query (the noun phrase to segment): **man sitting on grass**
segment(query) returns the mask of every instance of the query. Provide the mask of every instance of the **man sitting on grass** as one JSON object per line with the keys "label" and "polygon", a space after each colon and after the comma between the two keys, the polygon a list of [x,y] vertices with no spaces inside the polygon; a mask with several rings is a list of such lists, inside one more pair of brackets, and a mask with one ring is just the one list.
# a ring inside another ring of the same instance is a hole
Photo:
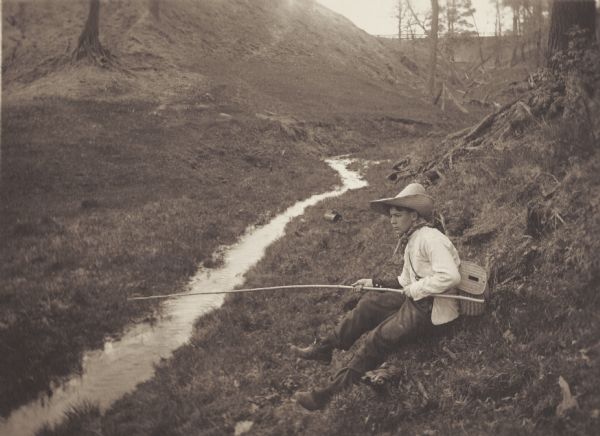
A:
{"label": "man sitting on grass", "polygon": [[409,185],[395,197],[376,200],[370,203],[371,208],[390,217],[391,226],[399,238],[398,247],[404,246],[404,262],[400,277],[361,279],[352,285],[358,288],[369,287],[396,288],[398,292],[371,291],[364,294],[354,309],[345,316],[333,332],[305,348],[292,346],[291,350],[297,357],[331,363],[333,349],[348,350],[359,337],[369,331],[367,338],[347,366],[338,372],[327,386],[309,392],[298,392],[295,396],[296,402],[306,409],[312,411],[324,408],[334,394],[338,393],[358,382],[364,373],[378,367],[389,353],[396,351],[404,344],[433,330],[433,326],[449,323],[459,316],[457,301],[450,299],[435,298],[435,294],[451,291],[461,280],[458,268],[460,261],[457,251],[451,242],[444,234],[428,225],[433,213],[433,200],[417,182]]}

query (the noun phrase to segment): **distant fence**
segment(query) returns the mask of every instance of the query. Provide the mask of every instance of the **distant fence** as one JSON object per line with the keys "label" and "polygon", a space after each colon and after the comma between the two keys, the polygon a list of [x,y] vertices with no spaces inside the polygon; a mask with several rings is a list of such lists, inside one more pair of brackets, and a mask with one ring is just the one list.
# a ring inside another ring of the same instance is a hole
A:
{"label": "distant fence", "polygon": [[[492,37],[497,36],[492,32],[487,32],[478,34],[474,33],[462,34],[457,34],[453,36],[458,39],[465,38],[486,37]],[[410,40],[427,38],[429,35],[425,33],[401,33],[401,40]],[[393,34],[378,34],[372,35],[377,37],[389,39],[398,39],[399,37],[398,33]],[[438,36],[442,38],[448,37],[447,33]]]}

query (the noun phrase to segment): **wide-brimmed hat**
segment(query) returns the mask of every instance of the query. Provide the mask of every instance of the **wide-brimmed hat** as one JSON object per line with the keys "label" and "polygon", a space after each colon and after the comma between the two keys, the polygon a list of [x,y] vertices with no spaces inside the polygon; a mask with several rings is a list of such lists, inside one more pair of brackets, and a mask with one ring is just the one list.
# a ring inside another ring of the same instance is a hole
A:
{"label": "wide-brimmed hat", "polygon": [[420,183],[411,183],[404,188],[398,195],[394,197],[375,200],[370,202],[370,207],[377,212],[385,215],[389,215],[389,209],[393,206],[411,209],[417,211],[422,217],[427,219],[431,217],[433,210],[434,202],[432,197],[426,194],[425,188]]}

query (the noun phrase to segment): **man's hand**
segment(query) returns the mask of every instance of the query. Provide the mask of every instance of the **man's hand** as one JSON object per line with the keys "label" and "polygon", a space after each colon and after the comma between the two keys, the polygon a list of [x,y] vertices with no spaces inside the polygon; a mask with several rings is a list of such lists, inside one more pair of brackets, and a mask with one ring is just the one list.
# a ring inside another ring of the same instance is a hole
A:
{"label": "man's hand", "polygon": [[365,291],[363,289],[364,286],[373,286],[372,279],[361,279],[351,284],[354,288],[346,294],[342,301],[344,310],[347,311],[354,309],[358,303]]}
{"label": "man's hand", "polygon": [[354,287],[354,291],[362,291],[363,286],[364,287],[373,287],[373,283],[372,279],[368,279],[364,278],[366,279],[360,279],[353,283],[352,286]]}

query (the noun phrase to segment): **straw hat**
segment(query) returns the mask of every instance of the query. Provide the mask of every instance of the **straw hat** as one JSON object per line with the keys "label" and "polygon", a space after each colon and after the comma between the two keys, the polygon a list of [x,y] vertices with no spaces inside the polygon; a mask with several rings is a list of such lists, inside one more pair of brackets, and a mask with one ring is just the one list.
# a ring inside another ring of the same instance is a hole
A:
{"label": "straw hat", "polygon": [[370,207],[377,212],[385,215],[389,215],[389,208],[393,206],[411,209],[416,211],[424,218],[428,219],[432,216],[434,202],[432,197],[426,194],[425,188],[420,183],[411,183],[404,188],[398,195],[394,197],[375,200],[370,202]]}

